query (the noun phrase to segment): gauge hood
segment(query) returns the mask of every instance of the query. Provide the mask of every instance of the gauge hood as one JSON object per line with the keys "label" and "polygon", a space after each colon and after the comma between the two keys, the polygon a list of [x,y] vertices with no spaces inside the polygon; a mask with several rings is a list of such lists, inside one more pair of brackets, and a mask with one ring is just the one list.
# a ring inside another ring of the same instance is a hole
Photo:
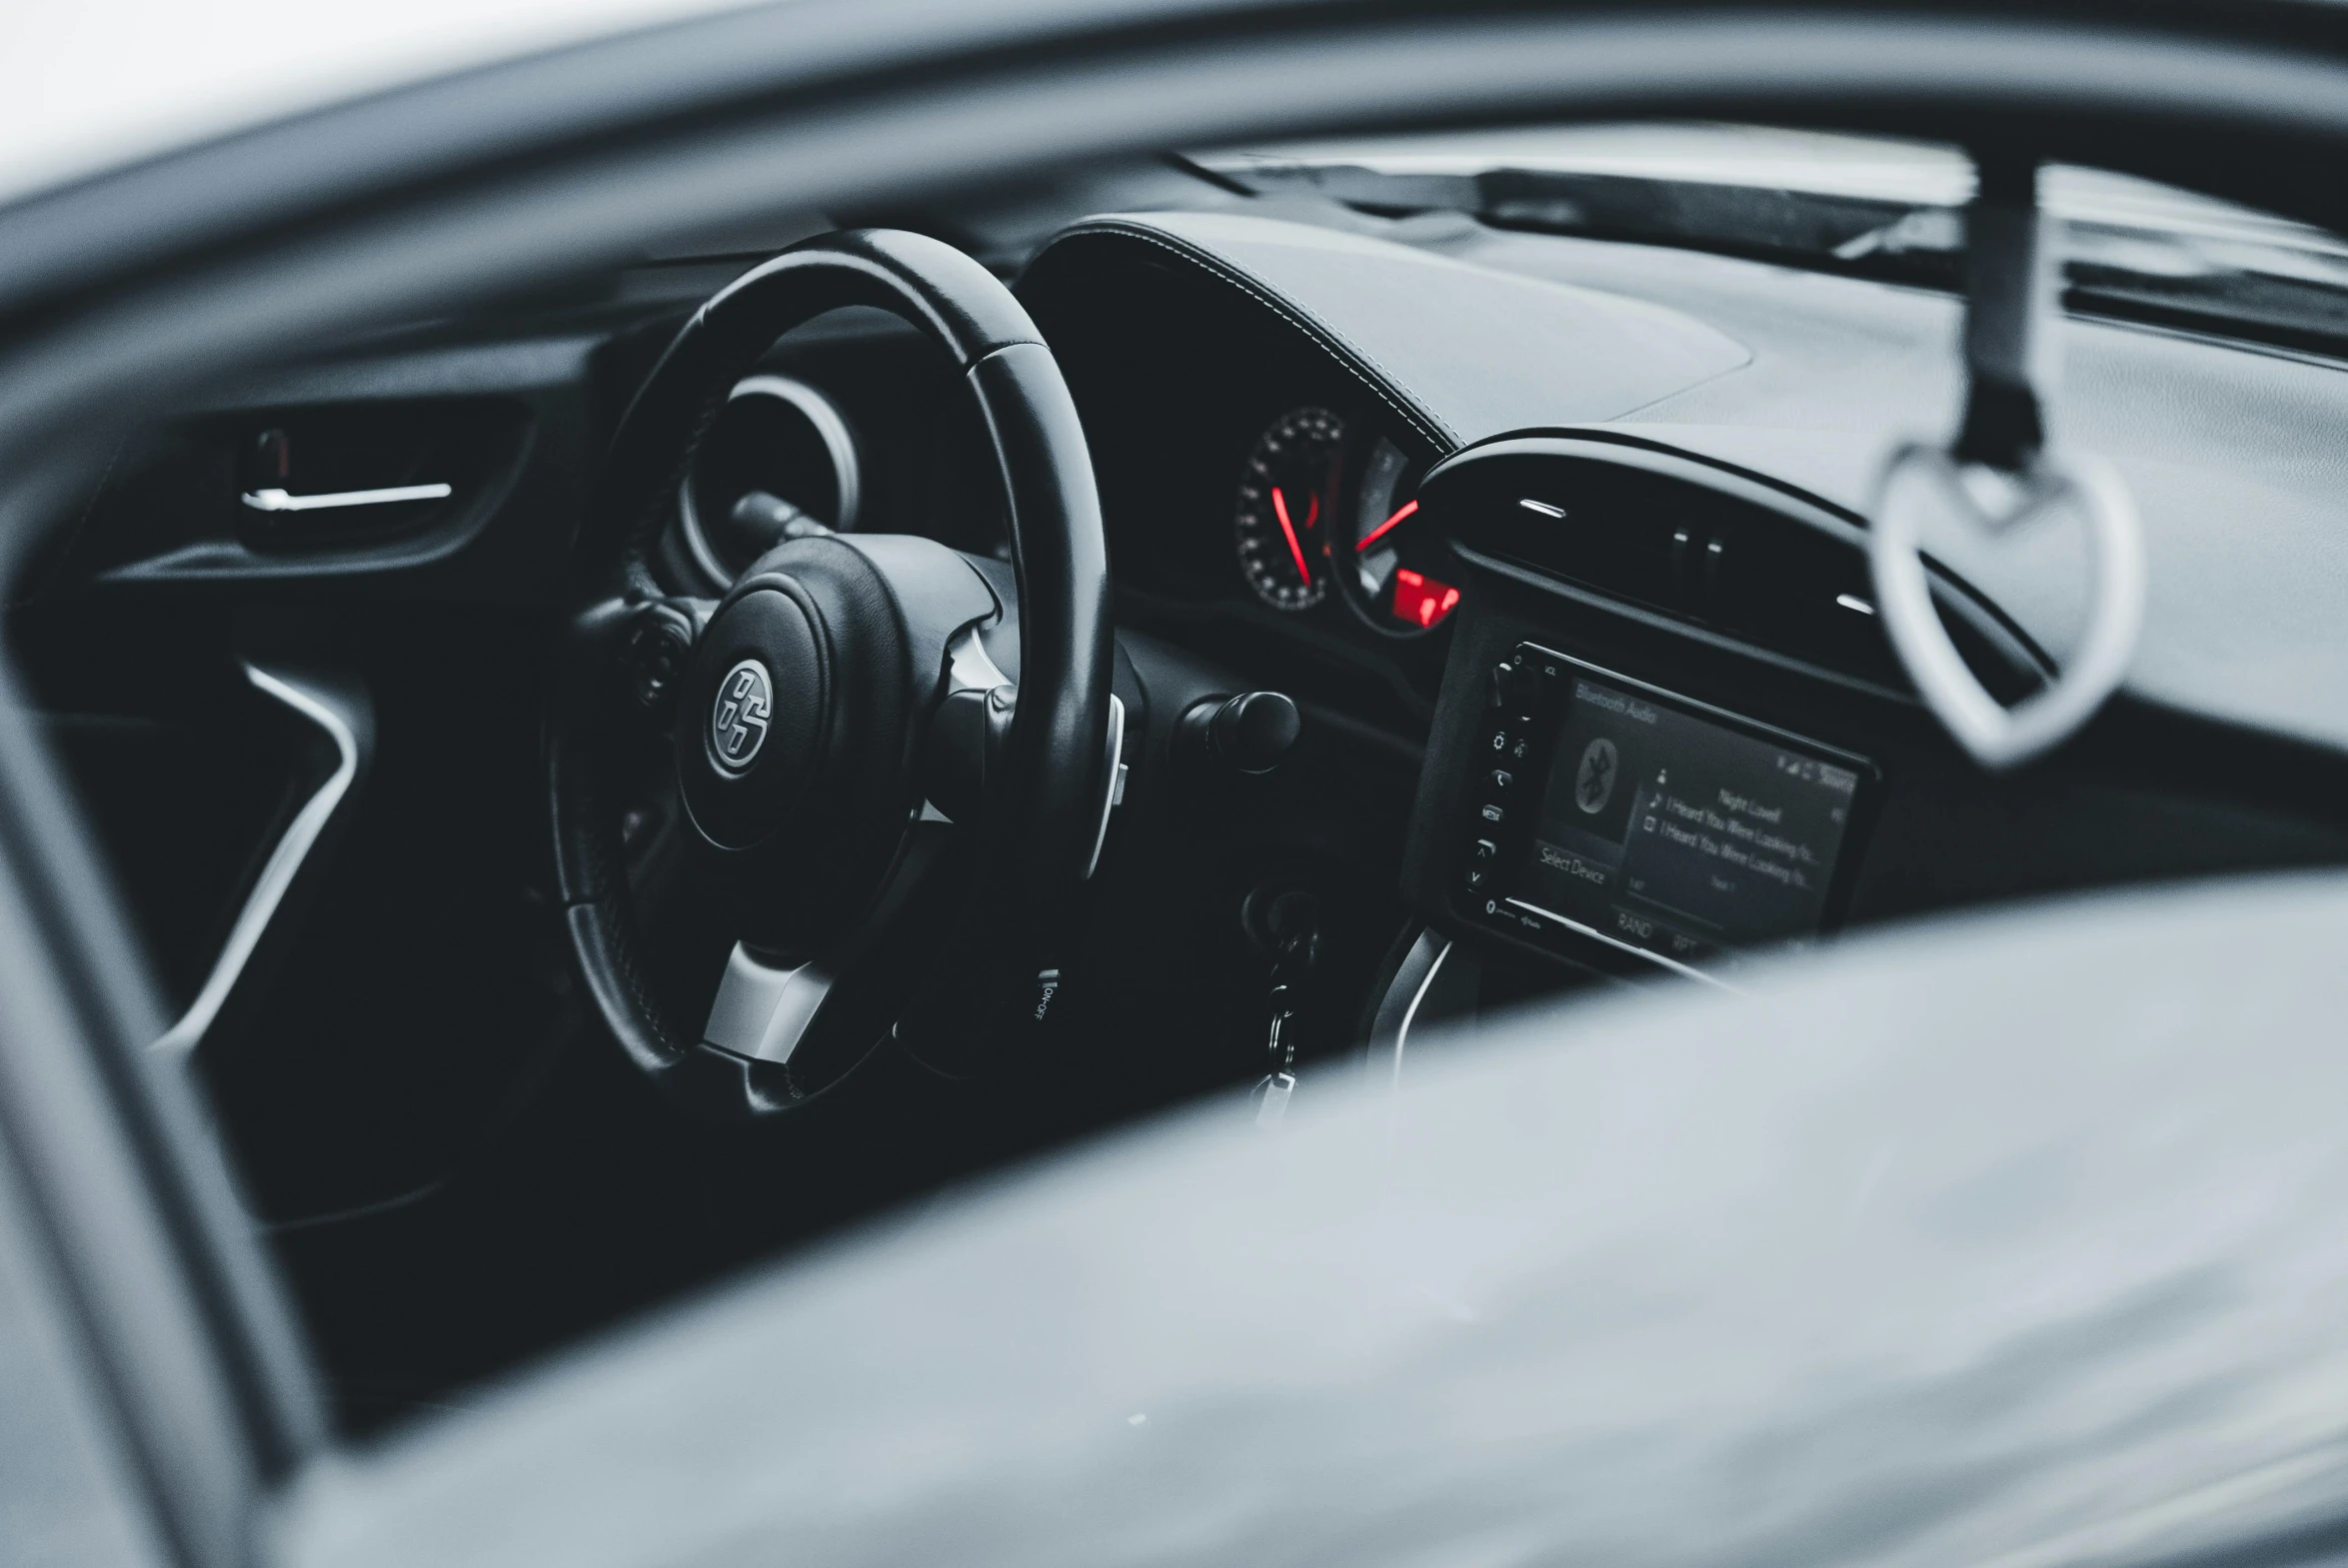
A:
{"label": "gauge hood", "polygon": [[1282,219],[1227,212],[1171,212],[1100,217],[1068,232],[1120,232],[1173,250],[1269,302],[1409,407],[1405,412],[1438,447],[1451,448],[1488,435],[1526,427],[1614,419],[1742,368],[1753,356],[1738,340],[1681,311],[1614,294],[1487,268],[1390,240]]}

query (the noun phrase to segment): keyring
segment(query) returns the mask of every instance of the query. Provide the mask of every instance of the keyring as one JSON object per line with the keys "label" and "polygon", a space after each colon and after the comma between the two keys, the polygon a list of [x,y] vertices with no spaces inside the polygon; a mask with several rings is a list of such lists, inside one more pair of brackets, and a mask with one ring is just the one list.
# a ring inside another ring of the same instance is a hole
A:
{"label": "keyring", "polygon": [[[2037,162],[2006,149],[1976,152],[1977,188],[1966,218],[1964,360],[1968,387],[1963,423],[1949,446],[1910,440],[1893,451],[1880,473],[1870,508],[1869,556],[1879,619],[1918,693],[1952,738],[1986,769],[2007,770],[2041,755],[2076,733],[2122,682],[2142,624],[2146,573],[2140,526],[2130,495],[2114,469],[2090,455],[2048,448],[2037,384],[2051,356],[2036,326],[2055,310],[2056,280],[2036,198]],[[2091,565],[2085,630],[2076,653],[2050,686],[2008,709],[1987,692],[1953,645],[1933,603],[1919,544],[1925,502],[1933,501],[1994,540],[2070,511],[2085,525]],[[1967,478],[1994,476],[2014,499],[1999,511],[1987,509]]]}
{"label": "keyring", "polygon": [[[1923,701],[1954,740],[1985,768],[2005,771],[2058,746],[2087,722],[2124,679],[2141,624],[2146,576],[2140,529],[2130,495],[2110,465],[2090,455],[2040,451],[2017,476],[2021,499],[2002,515],[1990,515],[1964,482],[1963,465],[1942,447],[1919,440],[1899,446],[1884,467],[1870,512],[1869,555],[1879,620]],[[2050,686],[2008,709],[1985,690],[1954,646],[1932,602],[1919,544],[1925,499],[1934,498],[1969,524],[1999,538],[2072,511],[2084,522],[2091,557],[2086,629],[2073,658]]]}

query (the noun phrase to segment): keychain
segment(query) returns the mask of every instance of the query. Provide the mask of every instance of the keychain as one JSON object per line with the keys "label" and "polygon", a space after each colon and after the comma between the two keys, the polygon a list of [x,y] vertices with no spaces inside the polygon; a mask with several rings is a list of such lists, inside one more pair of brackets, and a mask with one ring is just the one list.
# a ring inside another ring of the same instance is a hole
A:
{"label": "keychain", "polygon": [[1295,1084],[1295,1018],[1303,985],[1318,957],[1317,901],[1301,892],[1284,895],[1271,909],[1269,921],[1275,942],[1269,989],[1269,1021],[1266,1040],[1267,1071],[1251,1092],[1255,1124],[1269,1130],[1279,1125]]}
{"label": "keychain", "polygon": [[[1968,402],[1954,443],[1911,441],[1894,450],[1879,478],[1870,517],[1869,554],[1879,619],[1918,693],[1953,739],[1986,769],[2009,769],[2058,746],[2090,719],[2125,677],[2141,623],[2146,580],[2140,527],[2129,493],[2109,465],[2090,455],[2049,447],[2039,390],[2052,342],[2038,328],[2056,310],[2055,265],[2045,247],[2035,159],[2000,153],[1977,154],[1978,188],[1967,213],[1966,304],[1963,343]],[[1935,610],[1920,545],[1925,508],[1936,507],[1996,540],[2065,514],[2076,515],[2085,529],[2091,566],[2085,630],[2067,666],[2050,686],[2009,710],[1987,692],[1960,656]]]}

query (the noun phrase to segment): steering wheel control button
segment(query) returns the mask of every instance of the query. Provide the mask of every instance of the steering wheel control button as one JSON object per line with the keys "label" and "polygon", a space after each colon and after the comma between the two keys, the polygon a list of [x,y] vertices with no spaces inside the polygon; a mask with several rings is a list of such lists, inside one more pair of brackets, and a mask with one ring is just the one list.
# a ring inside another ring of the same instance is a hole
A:
{"label": "steering wheel control button", "polygon": [[731,776],[740,776],[754,764],[771,730],[774,696],[773,677],[759,660],[747,659],[734,666],[721,681],[710,718],[710,743],[712,759],[721,771]]}
{"label": "steering wheel control button", "polygon": [[630,701],[640,712],[657,717],[666,713],[675,697],[678,680],[691,656],[694,643],[694,624],[684,613],[671,606],[658,604],[645,607],[629,630],[622,654],[625,687]]}
{"label": "steering wheel control button", "polygon": [[1489,675],[1487,705],[1515,718],[1530,718],[1538,706],[1540,683],[1534,672],[1520,663],[1511,661],[1497,665]]}

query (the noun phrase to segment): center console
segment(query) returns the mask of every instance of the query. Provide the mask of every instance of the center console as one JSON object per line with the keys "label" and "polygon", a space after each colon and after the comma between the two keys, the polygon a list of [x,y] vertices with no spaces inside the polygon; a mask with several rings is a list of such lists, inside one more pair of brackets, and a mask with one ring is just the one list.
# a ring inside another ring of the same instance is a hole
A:
{"label": "center console", "polygon": [[1592,940],[1674,968],[1703,967],[1738,947],[1803,938],[1831,925],[1841,912],[1880,776],[1870,761],[1526,642],[1488,673],[1484,716],[1471,749],[1474,782],[1456,827],[1463,845],[1453,908],[1462,916],[1562,950]]}
{"label": "center console", "polygon": [[[1914,696],[1875,616],[1863,521],[1819,498],[1623,430],[1510,435],[1459,451],[1429,470],[1417,499],[1450,542],[1463,590],[1403,851],[1403,891],[1431,934],[1428,999],[1495,1015],[1523,996],[1609,977],[1734,982],[1746,960],[1835,931],[2037,895],[2271,866],[2337,863],[2348,848],[2338,817],[2338,757],[2119,698],[2062,751],[2016,772],[1988,773],[1959,751]],[[1935,610],[1975,678],[2009,707],[2044,689],[2053,665],[1992,604],[1939,566],[1927,564]]]}
{"label": "center console", "polygon": [[[1887,879],[1876,833],[1897,785],[1903,799],[1976,792],[1986,784],[1954,758],[1910,694],[1873,614],[1863,532],[1854,520],[1742,473],[1588,432],[1503,438],[1450,456],[1421,482],[1420,506],[1446,530],[1469,590],[1458,618],[1405,852],[1405,890],[1436,928],[1493,952],[1530,950],[1596,974],[1716,979],[1746,951],[1802,943],[1913,891],[1921,902],[1935,891],[1903,871]],[[2045,676],[2036,653],[1961,585],[1935,573],[1934,598],[1968,662],[2006,702],[2026,697]]]}

